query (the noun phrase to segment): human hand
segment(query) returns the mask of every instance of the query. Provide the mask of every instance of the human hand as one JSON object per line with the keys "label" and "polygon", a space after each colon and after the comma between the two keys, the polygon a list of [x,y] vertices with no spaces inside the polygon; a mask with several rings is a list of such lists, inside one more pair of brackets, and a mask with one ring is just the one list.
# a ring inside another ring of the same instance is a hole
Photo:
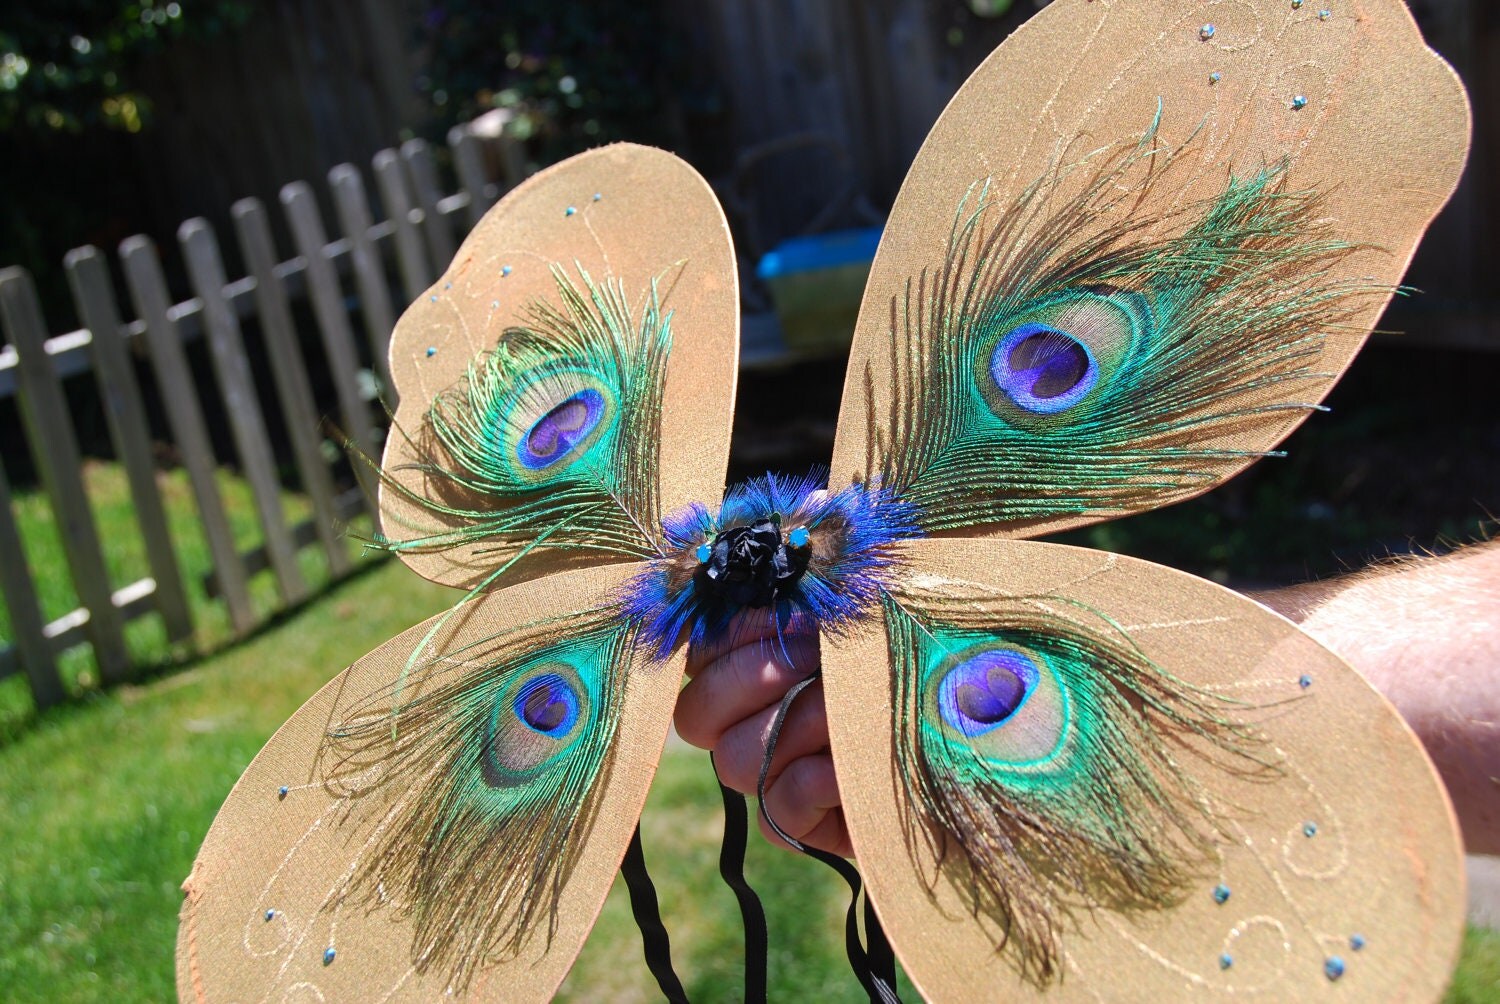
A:
{"label": "human hand", "polygon": [[[778,635],[770,609],[749,609],[736,616],[723,640],[689,648],[686,670],[691,682],[679,694],[674,721],[679,735],[690,744],[713,751],[719,777],[726,786],[746,794],[755,794],[771,729],[780,702],[790,688],[822,667],[817,627],[794,620]],[[841,806],[830,749],[822,683],[818,679],[796,698],[784,722],[765,784],[764,808],[787,834],[812,847],[847,857],[854,856]],[[786,846],[759,814],[760,831],[774,844]]]}
{"label": "human hand", "polygon": [[[1500,677],[1500,546],[1492,542],[1440,559],[1412,561],[1329,580],[1255,594],[1251,597],[1293,620],[1352,665],[1394,704],[1423,742],[1448,787],[1470,853],[1500,853]],[[794,625],[783,634],[784,653],[767,609],[743,613],[722,641],[689,649],[687,673],[692,679],[679,698],[675,721],[680,735],[693,745],[713,750],[721,780],[735,790],[754,794],[776,708],[789,688],[821,667],[816,629]],[[786,718],[767,780],[766,808],[788,834],[809,845],[845,856],[853,856],[831,759],[821,681],[799,696]],[[761,818],[761,830],[773,843],[784,844]]]}
{"label": "human hand", "polygon": [[1469,853],[1500,855],[1500,540],[1491,540],[1439,557],[1411,557],[1379,564],[1349,575],[1256,594],[1251,597],[1299,624],[1305,632],[1347,661],[1390,701],[1418,736],[1447,788]]}

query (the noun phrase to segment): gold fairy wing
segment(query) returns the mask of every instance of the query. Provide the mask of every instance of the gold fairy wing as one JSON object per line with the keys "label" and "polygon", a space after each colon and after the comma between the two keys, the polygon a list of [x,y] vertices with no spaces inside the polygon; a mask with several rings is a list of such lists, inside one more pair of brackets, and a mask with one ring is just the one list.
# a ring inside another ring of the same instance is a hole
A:
{"label": "gold fairy wing", "polygon": [[389,365],[401,400],[384,456],[381,506],[387,545],[423,576],[468,589],[485,584],[503,568],[509,582],[535,577],[560,568],[637,559],[658,553],[661,514],[722,493],[737,371],[739,303],[732,247],[721,209],[708,186],[692,168],[668,152],[621,143],[580,155],[537,174],[501,200],[474,229],[442,276],[405,311],[392,336]]}
{"label": "gold fairy wing", "polygon": [[1080,2],[1048,5],[986,60],[956,95],[923,145],[892,209],[859,316],[837,434],[831,481],[877,479],[921,510],[925,528],[1026,537],[1194,496],[1237,472],[1284,437],[1315,406],[1348,363],[1392,294],[1424,229],[1458,182],[1468,143],[1468,107],[1458,78],[1428,49],[1400,0],[1321,5],[1283,0]]}
{"label": "gold fairy wing", "polygon": [[825,651],[825,686],[832,745],[851,837],[875,906],[907,973],[928,1000],[1178,1000],[1204,994],[1274,1000],[1432,1000],[1441,994],[1459,947],[1464,903],[1461,850],[1445,793],[1417,741],[1391,706],[1349,667],[1279,616],[1217,585],[1139,560],[1063,546],[1020,541],[944,539],[906,544],[907,571],[887,592],[880,617]]}
{"label": "gold fairy wing", "polygon": [[[178,991],[182,1000],[431,1000],[452,993],[519,1001],[549,999],[581,948],[624,854],[662,750],[682,669],[681,655],[649,666],[635,656],[634,633],[608,602],[627,569],[609,566],[560,573],[542,582],[498,590],[402,633],[336,677],[287,721],[247,769],[217,816],[186,882],[178,944]],[[446,653],[406,672],[407,661],[437,623],[429,651]]]}

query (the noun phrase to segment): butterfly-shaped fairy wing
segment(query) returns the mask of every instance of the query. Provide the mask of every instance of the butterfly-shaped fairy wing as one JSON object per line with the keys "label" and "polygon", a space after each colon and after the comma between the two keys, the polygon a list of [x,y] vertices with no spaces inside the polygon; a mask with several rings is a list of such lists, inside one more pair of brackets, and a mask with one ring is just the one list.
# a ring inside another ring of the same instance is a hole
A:
{"label": "butterfly-shaped fairy wing", "polygon": [[[249,767],[216,819],[187,882],[179,940],[179,989],[182,999],[432,999],[452,992],[500,992],[505,1000],[548,1000],[576,956],[624,854],[662,748],[682,671],[682,654],[642,666],[633,625],[619,617],[614,599],[635,557],[658,552],[662,509],[722,490],[737,358],[737,291],[727,227],[709,188],[687,164],[662,151],[619,144],[593,151],[539,174],[507,196],[465,241],[447,272],[404,313],[391,342],[391,366],[402,400],[382,474],[386,543],[425,576],[472,590],[453,610],[401,634],[333,680],[288,721]],[[510,579],[545,582],[491,589],[502,568]]]}
{"label": "butterfly-shaped fairy wing", "polygon": [[[639,809],[680,671],[682,640],[710,636],[746,605],[813,618],[826,630],[830,726],[852,833],[894,943],[920,987],[937,997],[987,997],[995,987],[1111,997],[1128,977],[1150,995],[1188,988],[1297,993],[1343,979],[1381,993],[1429,996],[1438,981],[1415,961],[1453,953],[1458,882],[1452,824],[1428,765],[1395,714],[1342,664],[1274,616],[1209,584],[1125,559],[976,535],[1025,535],[1175,500],[1208,488],[1272,445],[1319,398],[1359,343],[1462,162],[1463,96],[1392,0],[1326,14],[1248,0],[1200,7],[1058,1],[982,68],[938,124],[894,210],[862,312],[828,496],[807,479],[767,479],[733,490],[716,511],[734,382],[734,272],[721,216],[700,179],[669,155],[612,147],[549,170],[506,199],[463,246],[450,271],[405,314],[391,347],[402,400],[382,482],[386,544],[426,576],[471,590],[457,608],[365,658],[278,732],[224,807],[189,883],[178,968],[185,997],[219,987],[354,991],[353,953],[365,953],[387,998],[489,988],[522,1000],[550,995],[581,942]],[[1373,186],[1351,143],[1385,129],[1400,154],[1383,163],[1379,217],[1359,209]],[[234,877],[240,846],[257,839],[258,883]],[[1383,771],[1385,788],[1362,784],[1358,768]]]}
{"label": "butterfly-shaped fairy wing", "polygon": [[1463,933],[1463,860],[1444,792],[1415,739],[1395,711],[1343,662],[1281,618],[1223,587],[1142,561],[1057,545],[984,539],[941,539],[910,544],[909,573],[888,591],[881,618],[825,653],[825,689],[834,754],[850,832],[874,904],[907,973],[928,1000],[1176,1000],[1202,994],[1305,1001],[1326,993],[1366,1000],[1435,1000],[1445,986]]}
{"label": "butterfly-shaped fairy wing", "polygon": [[1468,108],[1459,79],[1425,45],[1400,0],[1326,5],[1264,0],[1192,4],[1093,2],[1054,3],[1021,28],[974,73],[936,123],[902,187],[874,263],[854,344],[835,448],[832,481],[881,476],[922,509],[926,528],[1021,536],[1058,530],[1200,494],[1264,454],[1308,414],[1351,360],[1398,284],[1425,227],[1457,184],[1467,150]]}
{"label": "butterfly-shaped fairy wing", "polygon": [[738,308],[737,275],[724,217],[705,181],[681,160],[651,148],[619,144],[588,153],[529,178],[471,233],[442,277],[403,314],[392,335],[389,364],[401,398],[382,466],[381,508],[387,544],[420,574],[445,584],[476,587],[504,566],[506,581],[517,582],[562,567],[641,558],[658,553],[662,515],[722,492],[737,371]]}
{"label": "butterfly-shaped fairy wing", "polygon": [[905,182],[877,257],[859,322],[835,448],[834,481],[875,482],[915,506],[919,525],[943,538],[903,544],[903,574],[883,590],[880,621],[825,652],[829,728],[852,839],[893,946],[922,992],[942,1001],[1022,996],[1164,999],[1202,991],[1300,999],[1333,987],[1369,999],[1429,999],[1440,992],[1460,935],[1461,860],[1441,786],[1396,714],[1343,663],[1255,604],[1208,584],[1137,561],[983,535],[1029,536],[1176,501],[1206,490],[1267,451],[1315,406],[1370,330],[1429,221],[1455,186],[1467,143],[1467,103],[1453,73],[1425,47],[1402,4],[1244,3],[1053,3],[987,60],[944,111]]}
{"label": "butterfly-shaped fairy wing", "polygon": [[[543,590],[523,585],[497,590],[468,604],[457,617],[439,616],[405,631],[332,680],[285,724],[240,779],[205,842],[186,885],[179,944],[179,996],[185,1000],[246,999],[427,1000],[455,991],[514,1000],[547,1000],[566,974],[608,892],[662,751],[681,669],[677,663],[637,667],[630,633],[604,601],[624,577],[617,567],[558,572]],[[424,644],[443,654],[404,674],[408,654]]]}

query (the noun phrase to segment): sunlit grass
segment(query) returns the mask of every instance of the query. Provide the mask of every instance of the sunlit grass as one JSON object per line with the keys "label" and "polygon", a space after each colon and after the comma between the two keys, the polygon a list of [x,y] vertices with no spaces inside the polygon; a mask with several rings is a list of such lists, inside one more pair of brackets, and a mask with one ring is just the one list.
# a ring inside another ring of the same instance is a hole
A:
{"label": "sunlit grass", "polygon": [[1466,933],[1459,965],[1446,998],[1447,1004],[1492,1004],[1500,999],[1500,931],[1470,925]]}
{"label": "sunlit grass", "polygon": [[[243,768],[280,723],[327,679],[376,645],[452,600],[455,594],[423,582],[395,562],[372,568],[245,641],[235,642],[221,604],[207,598],[201,580],[211,566],[188,483],[181,471],[159,475],[198,625],[193,647],[172,647],[155,616],[133,624],[128,641],[144,682],[99,693],[86,647],[64,657],[65,676],[81,699],[33,718],[22,677],[0,682],[0,871],[0,996],[9,1001],[159,1001],[172,999],[179,886],[215,813]],[[645,849],[672,938],[674,963],[695,1003],[741,999],[742,936],[737,904],[716,873],[722,814],[706,756],[679,747],[668,750],[642,821]],[[831,872],[752,839],[747,875],[766,900],[771,933],[771,1000],[861,1001],[842,955],[843,885]],[[564,1001],[653,1001],[661,998],[646,968],[627,900],[619,881],[562,993]],[[121,469],[92,463],[86,473],[114,587],[149,574]],[[21,493],[16,505],[46,617],[58,617],[77,605],[50,512],[39,493]],[[1457,1004],[1484,1004],[1500,997],[1500,933],[1471,928],[1448,1000]],[[219,478],[241,548],[260,541],[248,485],[226,471]],[[280,605],[269,572],[253,579],[257,609],[264,617]],[[315,588],[327,583],[327,568],[315,547],[302,551],[303,572]],[[307,515],[305,499],[285,496],[289,522]],[[0,638],[10,629],[0,609]]]}
{"label": "sunlit grass", "polygon": [[[0,986],[11,1001],[160,1001],[172,999],[179,888],[216,811],[245,765],[280,723],[325,680],[371,648],[450,601],[454,594],[422,582],[394,561],[339,586],[265,632],[176,673],[50,711],[0,752],[0,843],[7,851],[0,873],[5,909],[0,911]],[[741,999],[741,929],[735,900],[716,874],[722,811],[705,756],[676,747],[669,750],[645,811],[644,844],[673,940],[674,960],[695,1003]],[[841,931],[845,900],[842,883],[819,865],[776,851],[753,837],[748,874],[768,903],[773,1001],[856,1001],[862,998],[843,961]],[[654,1001],[660,997],[646,969],[626,898],[618,882],[562,995],[567,1001]],[[1449,1000],[1471,1004],[1493,1000],[1500,971],[1500,935],[1473,930]]]}
{"label": "sunlit grass", "polygon": [[[0,844],[8,848],[3,872],[6,909],[0,912],[0,982],[7,1000],[159,1001],[171,999],[180,884],[218,807],[250,758],[299,703],[352,660],[451,599],[454,594],[421,581],[393,562],[344,584],[263,634],[178,673],[51,711],[0,753]],[[716,874],[722,815],[706,756],[676,747],[668,753],[645,814],[644,845],[673,939],[674,961],[694,1001],[730,1001],[741,997],[741,932],[737,905]],[[748,869],[771,914],[773,1000],[860,1000],[842,957],[843,884],[823,867],[775,850],[755,838]],[[618,884],[563,994],[568,1000],[657,1000],[624,891]]]}
{"label": "sunlit grass", "polygon": [[0,840],[7,849],[4,877],[6,910],[0,911],[0,983],[9,999],[159,1001],[173,997],[172,962],[180,884],[220,803],[251,757],[300,702],[360,654],[442,605],[445,591],[422,582],[392,562],[317,600],[297,616],[174,675],[92,696],[82,703],[53,709],[0,752]]}

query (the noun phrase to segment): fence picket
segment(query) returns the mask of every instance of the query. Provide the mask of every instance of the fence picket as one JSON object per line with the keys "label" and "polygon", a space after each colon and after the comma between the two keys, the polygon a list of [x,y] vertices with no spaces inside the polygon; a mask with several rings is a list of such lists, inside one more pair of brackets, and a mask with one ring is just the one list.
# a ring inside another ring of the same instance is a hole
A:
{"label": "fence picket", "polygon": [[417,300],[429,285],[434,274],[430,269],[420,236],[411,220],[411,202],[400,160],[395,151],[387,149],[376,153],[372,161],[382,202],[394,229],[396,256],[402,278],[405,299],[409,302]]}
{"label": "fence picket", "polygon": [[[335,517],[340,522],[349,521],[366,511],[366,502],[363,488],[356,487],[339,494],[335,499]],[[315,516],[295,524],[290,531],[294,541],[299,548],[318,542],[321,529],[316,525],[319,519]],[[248,574],[252,575],[271,567],[264,546],[257,546],[240,553]],[[219,586],[217,580],[211,575],[205,578],[205,589],[210,596],[217,597]],[[3,666],[0,666],[0,676],[4,675]]]}
{"label": "fence picket", "polygon": [[460,186],[469,194],[468,213],[471,226],[477,224],[493,203],[487,182],[479,142],[466,125],[456,125],[448,131],[447,138]]}
{"label": "fence picket", "polygon": [[[354,336],[344,304],[339,279],[326,253],[327,238],[311,189],[305,182],[295,182],[282,188],[280,196],[298,252],[307,262],[308,288],[343,417],[345,433],[356,447],[372,458],[379,457],[379,441],[365,401],[360,394],[357,376],[359,368]],[[368,465],[355,460],[354,468],[370,498],[374,498],[374,484]]]}
{"label": "fence picket", "polygon": [[498,169],[500,177],[499,189],[501,193],[507,192],[522,183],[528,177],[530,172],[524,143],[512,136],[508,130],[502,130],[500,134],[489,140],[486,145],[498,162]]}
{"label": "fence picket", "polygon": [[0,466],[0,553],[7,556],[0,564],[0,593],[4,598],[9,615],[15,648],[28,679],[34,701],[39,708],[44,708],[63,700],[65,693],[48,641],[43,632],[43,618],[13,513],[9,485],[4,469]]}
{"label": "fence picket", "polygon": [[216,463],[176,323],[172,315],[166,285],[154,244],[144,236],[132,236],[121,243],[120,252],[135,313],[145,323],[147,340],[164,406],[192,485],[220,589],[236,632],[245,633],[256,624],[244,567],[235,545],[215,476]]}
{"label": "fence picket", "polygon": [[[444,196],[434,148],[419,139],[372,158],[380,206],[390,219],[377,225],[360,170],[340,163],[328,175],[343,239],[330,244],[311,189],[301,182],[283,187],[281,198],[299,255],[278,263],[265,205],[244,199],[231,210],[249,276],[229,283],[214,232],[202,219],[185,222],[178,232],[195,298],[172,304],[156,247],[145,237],[129,237],[119,248],[136,320],[124,324],[105,255],[92,246],[73,250],[63,262],[84,328],[48,339],[30,276],[17,268],[0,272],[0,330],[11,331],[11,345],[0,344],[0,398],[19,394],[28,438],[59,521],[81,607],[44,624],[25,561],[1,561],[0,593],[17,624],[17,642],[0,646],[0,678],[25,669],[39,706],[66,695],[55,666],[58,652],[90,641],[105,683],[125,678],[130,662],[123,626],[133,618],[159,613],[173,642],[193,637],[195,609],[188,599],[189,569],[182,566],[160,492],[144,396],[130,351],[132,338],[143,338],[179,458],[189,477],[213,564],[204,577],[212,597],[224,600],[235,633],[246,633],[258,623],[249,587],[250,567],[273,569],[284,602],[299,603],[309,592],[296,561],[301,546],[321,545],[334,578],[350,573],[355,563],[335,524],[372,506],[379,478],[371,464],[355,463],[361,489],[338,494],[323,448],[318,411],[296,327],[293,301],[305,295],[312,307],[337,396],[341,430],[366,458],[376,456],[384,434],[373,419],[351,312],[358,309],[385,403],[395,404],[387,356],[400,297],[417,300],[454,254],[463,230],[480,220],[506,185],[487,182],[490,153],[479,135],[460,125],[447,138],[461,191]],[[61,381],[93,368],[116,455],[126,472],[151,574],[112,593]],[[188,361],[186,342],[204,335],[242,469],[252,489],[263,540],[242,554],[238,549],[218,481],[218,465]],[[288,526],[266,421],[244,350],[245,317],[255,317],[266,340],[269,362],[302,486],[312,502],[312,519]],[[507,183],[519,181],[524,166],[515,143],[501,136],[497,145]],[[0,512],[0,545],[20,553],[13,511]],[[338,269],[348,267],[358,296],[346,298]],[[0,495],[9,507],[9,490],[0,471]]]}
{"label": "fence picket", "polygon": [[436,164],[429,146],[423,139],[410,139],[401,146],[401,155],[407,166],[419,206],[423,212],[423,229],[431,255],[433,273],[441,273],[449,267],[456,250],[451,226],[445,214],[440,211],[439,204],[442,195],[438,181]]}
{"label": "fence picket", "polygon": [[366,332],[382,383],[383,392],[388,405],[394,409],[396,401],[395,387],[390,375],[388,354],[390,337],[394,324],[394,315],[385,268],[378,248],[370,237],[372,221],[368,202],[360,173],[352,164],[340,164],[330,170],[328,179],[334,198],[339,225],[349,242],[354,276]]}
{"label": "fence picket", "polygon": [[347,548],[338,531],[334,484],[321,450],[320,422],[315,410],[313,394],[298,341],[286,292],[275,272],[275,252],[266,211],[258,199],[243,199],[233,205],[231,211],[247,268],[256,283],[256,300],[261,330],[267,346],[273,376],[302,485],[311,498],[319,540],[328,559],[332,575],[343,576],[351,566]]}
{"label": "fence picket", "polygon": [[308,594],[285,519],[276,467],[237,318],[224,296],[227,280],[216,239],[207,221],[197,217],[181,224],[178,235],[184,253],[190,281],[204,306],[205,327],[213,365],[224,400],[240,463],[251,487],[264,538],[282,597],[289,604],[301,602]]}
{"label": "fence picket", "polygon": [[90,246],[71,250],[65,258],[65,268],[82,321],[92,334],[90,343],[100,395],[116,452],[125,468],[149,566],[155,584],[154,599],[170,639],[178,642],[193,637],[193,623],[156,476],[152,444],[139,384],[127,348],[126,335],[115,300],[105,260],[98,250]]}
{"label": "fence picket", "polygon": [[0,270],[0,319],[18,356],[21,412],[33,456],[40,470],[57,517],[65,554],[79,599],[90,613],[87,630],[104,682],[116,682],[127,677],[130,661],[124,638],[122,620],[112,601],[108,572],[102,554],[99,537],[82,478],[82,464],[75,431],[60,381],[45,348],[47,333],[36,291],[29,274],[19,267]]}

